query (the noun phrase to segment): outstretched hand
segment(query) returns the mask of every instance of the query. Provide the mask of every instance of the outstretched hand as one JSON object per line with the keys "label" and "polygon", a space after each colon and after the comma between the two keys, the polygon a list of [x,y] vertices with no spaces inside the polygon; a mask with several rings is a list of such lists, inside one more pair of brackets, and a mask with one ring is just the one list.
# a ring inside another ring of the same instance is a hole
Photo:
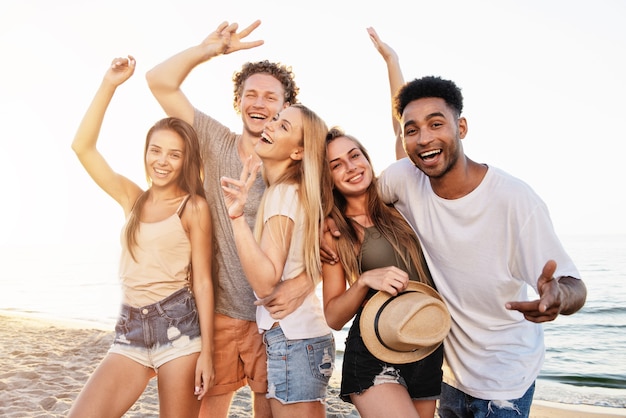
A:
{"label": "outstretched hand", "polygon": [[234,23],[222,22],[215,31],[210,34],[202,41],[202,46],[212,51],[213,55],[229,54],[238,50],[249,49],[262,45],[265,41],[261,40],[243,42],[242,40],[248,36],[252,32],[261,24],[261,20],[257,20],[249,26],[238,32],[238,24]]}
{"label": "outstretched hand", "polygon": [[129,54],[127,58],[119,57],[112,60],[111,64],[106,73],[103,79],[116,87],[120,85],[130,78],[133,74],[136,66],[136,60]]}
{"label": "outstretched hand", "polygon": [[532,322],[539,323],[551,321],[557,318],[561,311],[563,302],[558,280],[553,277],[557,265],[554,260],[549,260],[545,265],[541,274],[537,282],[537,288],[540,299],[532,301],[518,301],[505,303],[506,308],[510,310],[516,310],[522,313],[526,319]]}
{"label": "outstretched hand", "polygon": [[247,200],[248,192],[254,183],[261,164],[252,161],[252,157],[249,157],[245,162],[239,180],[226,177],[222,177],[220,181],[223,192],[225,203],[228,209],[228,215],[233,219],[240,217],[243,213],[244,207]]}

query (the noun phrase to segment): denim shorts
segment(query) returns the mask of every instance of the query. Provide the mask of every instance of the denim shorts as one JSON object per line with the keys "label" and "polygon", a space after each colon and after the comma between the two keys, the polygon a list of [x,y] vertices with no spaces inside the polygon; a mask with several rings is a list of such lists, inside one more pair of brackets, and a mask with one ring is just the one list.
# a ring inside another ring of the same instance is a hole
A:
{"label": "denim shorts", "polygon": [[440,402],[438,409],[439,417],[444,418],[521,418],[528,418],[536,384],[534,382],[521,398],[501,401],[493,400],[485,400],[473,397],[445,383],[442,384],[442,388]]}
{"label": "denim shorts", "polygon": [[174,359],[201,351],[201,344],[199,320],[194,297],[189,289],[184,288],[153,304],[138,308],[123,304],[115,329],[116,333],[115,338],[109,352],[125,356],[147,367],[156,369],[167,362]]}
{"label": "denim shorts", "polygon": [[391,364],[380,360],[370,353],[362,339],[360,328],[360,311],[354,319],[346,340],[343,362],[340,398],[346,402],[351,402],[351,394],[361,394],[375,385],[386,383],[396,383],[405,387],[410,397],[414,400],[433,400],[438,399],[441,391],[443,354],[443,345],[439,346],[435,351],[423,359],[415,362],[404,364]]}
{"label": "denim shorts", "polygon": [[283,404],[318,401],[324,402],[329,381],[334,369],[335,351],[335,343],[332,333],[319,337],[297,340],[288,340],[284,335],[282,330],[279,326],[266,331],[263,336],[267,353],[268,383],[268,391],[267,398],[276,399]]}

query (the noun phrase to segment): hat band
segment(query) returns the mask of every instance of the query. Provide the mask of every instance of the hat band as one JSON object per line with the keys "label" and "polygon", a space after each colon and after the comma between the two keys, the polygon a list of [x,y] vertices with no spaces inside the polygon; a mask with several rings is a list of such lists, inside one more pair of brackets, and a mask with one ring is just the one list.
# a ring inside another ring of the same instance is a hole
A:
{"label": "hat band", "polygon": [[[381,313],[388,304],[393,300],[403,295],[411,293],[418,293],[415,291],[406,291],[402,293],[392,297],[388,299],[382,304],[378,310],[374,319],[374,328],[375,334],[379,342],[386,348],[392,351],[398,351],[398,350],[390,347],[383,341],[379,333],[378,323]],[[418,351],[419,347],[412,350],[405,352],[411,352]]]}

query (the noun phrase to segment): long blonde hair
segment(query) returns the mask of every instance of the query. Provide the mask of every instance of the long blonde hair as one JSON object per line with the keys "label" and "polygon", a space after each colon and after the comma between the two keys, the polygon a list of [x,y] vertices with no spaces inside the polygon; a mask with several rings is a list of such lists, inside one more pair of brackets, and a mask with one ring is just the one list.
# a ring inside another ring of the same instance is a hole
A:
{"label": "long blonde hair", "polygon": [[163,130],[170,130],[178,134],[182,139],[184,143],[183,160],[181,174],[178,180],[178,186],[185,192],[190,195],[190,202],[195,202],[195,196],[206,197],[203,185],[203,167],[200,152],[199,142],[194,128],[186,122],[178,118],[170,117],[159,120],[151,127],[146,136],[144,151],[144,167],[147,181],[150,187],[139,196],[131,210],[125,231],[125,241],[132,258],[136,261],[133,249],[137,246],[136,235],[140,225],[140,216],[145,203],[150,195],[151,189],[151,181],[146,164],[146,157],[151,138],[155,132]]}
{"label": "long blonde hair", "polygon": [[[423,255],[421,247],[414,231],[400,213],[392,206],[385,205],[378,192],[377,179],[373,176],[372,181],[367,190],[367,205],[366,209],[374,225],[382,235],[392,246],[401,259],[404,265],[416,272],[419,281],[433,286],[432,279]],[[354,248],[360,248],[361,243],[359,235],[352,221],[345,216],[346,199],[337,189],[333,188],[334,205],[330,215],[341,234],[337,241],[337,252],[345,272],[347,282],[352,285],[362,273],[360,269],[357,254]],[[373,170],[370,156],[362,144],[354,136],[346,135],[340,127],[334,127],[327,133],[326,144],[330,143],[337,138],[344,137],[352,141],[366,158]]]}
{"label": "long blonde hair", "polygon": [[321,278],[320,239],[320,227],[322,219],[329,214],[332,207],[332,196],[330,192],[332,183],[326,157],[326,149],[325,140],[328,129],[324,121],[314,112],[302,104],[294,104],[290,107],[299,109],[302,115],[303,125],[303,135],[299,145],[304,148],[302,160],[294,160],[284,173],[280,176],[274,184],[269,185],[263,196],[256,219],[255,230],[255,237],[259,243],[263,231],[264,219],[263,208],[268,191],[282,183],[291,183],[298,185],[298,194],[302,210],[304,226],[304,250],[305,270],[316,284]]}

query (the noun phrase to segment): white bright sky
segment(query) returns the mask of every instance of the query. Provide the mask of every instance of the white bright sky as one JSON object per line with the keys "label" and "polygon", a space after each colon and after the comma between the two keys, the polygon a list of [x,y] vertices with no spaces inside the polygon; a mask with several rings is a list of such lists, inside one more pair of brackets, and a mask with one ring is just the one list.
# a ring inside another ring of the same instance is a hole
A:
{"label": "white bright sky", "polygon": [[242,27],[259,18],[263,23],[249,38],[265,40],[264,46],[217,58],[196,68],[182,87],[195,105],[240,132],[241,122],[232,107],[232,73],[248,60],[270,59],[292,65],[301,91],[300,100],[320,114],[329,125],[339,124],[363,141],[372,153],[377,172],[393,161],[393,141],[389,116],[389,97],[385,66],[364,30],[370,25],[399,53],[406,80],[432,74],[455,80],[463,90],[469,133],[464,142],[466,153],[474,160],[498,166],[528,182],[547,203],[559,234],[626,233],[625,145],[626,2],[602,0],[456,1],[357,0],[264,1],[118,0],[92,2],[64,0],[4,0],[0,6],[0,105],[2,165],[0,219],[0,245],[20,245],[117,241],[123,218],[121,209],[90,180],[69,148],[78,124],[112,58],[132,54],[138,61],[136,75],[119,89],[108,111],[100,139],[100,148],[114,168],[144,186],[142,150],[146,129],[164,115],[148,90],[144,75],[151,67],[179,51],[200,42],[224,20],[239,22]]}

